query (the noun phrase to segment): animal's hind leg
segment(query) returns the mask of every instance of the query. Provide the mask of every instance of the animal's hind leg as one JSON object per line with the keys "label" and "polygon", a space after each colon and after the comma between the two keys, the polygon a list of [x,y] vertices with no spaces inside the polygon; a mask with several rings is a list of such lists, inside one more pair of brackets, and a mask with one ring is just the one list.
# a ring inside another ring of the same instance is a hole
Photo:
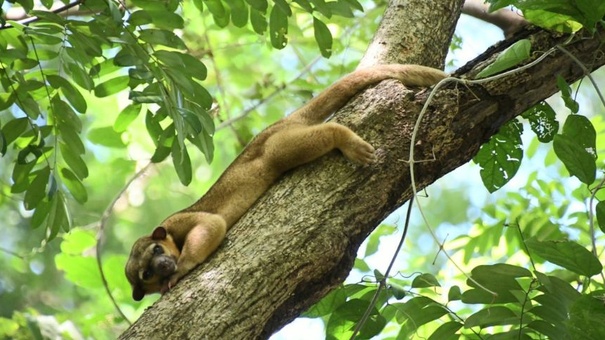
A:
{"label": "animal's hind leg", "polygon": [[351,130],[340,124],[331,122],[322,124],[308,126],[301,124],[293,124],[271,136],[265,143],[263,158],[266,158],[267,162],[282,172],[302,164],[307,163],[323,155],[336,148],[340,149],[347,158],[356,163],[364,165],[374,161],[374,148]]}

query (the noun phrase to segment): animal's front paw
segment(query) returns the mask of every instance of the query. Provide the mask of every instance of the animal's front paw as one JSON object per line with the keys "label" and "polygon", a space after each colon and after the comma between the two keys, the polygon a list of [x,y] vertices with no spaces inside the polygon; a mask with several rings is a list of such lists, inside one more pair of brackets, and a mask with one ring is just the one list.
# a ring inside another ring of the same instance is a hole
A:
{"label": "animal's front paw", "polygon": [[359,137],[356,136],[350,140],[346,148],[342,150],[346,157],[355,163],[363,165],[367,165],[374,162],[376,158],[375,153],[374,147],[369,144]]}

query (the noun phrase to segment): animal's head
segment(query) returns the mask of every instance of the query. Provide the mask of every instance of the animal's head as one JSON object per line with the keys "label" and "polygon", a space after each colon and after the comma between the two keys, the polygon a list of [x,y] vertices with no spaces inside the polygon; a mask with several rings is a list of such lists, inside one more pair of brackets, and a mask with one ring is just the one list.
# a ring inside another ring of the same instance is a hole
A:
{"label": "animal's head", "polygon": [[160,226],[155,229],[150,236],[145,236],[138,239],[133,245],[125,270],[126,276],[133,289],[132,296],[134,300],[139,301],[147,294],[159,292],[166,286],[168,281],[177,268],[177,263],[180,253],[173,240],[164,227]]}

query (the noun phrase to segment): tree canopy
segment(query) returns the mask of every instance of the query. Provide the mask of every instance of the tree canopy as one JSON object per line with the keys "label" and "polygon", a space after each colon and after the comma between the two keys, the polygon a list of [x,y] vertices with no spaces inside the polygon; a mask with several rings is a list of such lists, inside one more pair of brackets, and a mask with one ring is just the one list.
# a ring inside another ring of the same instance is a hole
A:
{"label": "tree canopy", "polygon": [[[23,0],[3,3],[0,36],[0,219],[4,237],[0,241],[0,336],[8,338],[116,338],[169,334],[193,337],[267,337],[299,315],[321,321],[326,338],[498,338],[600,338],[605,336],[604,278],[602,262],[605,226],[602,130],[605,126],[601,113],[605,106],[595,70],[602,65],[605,5],[598,1],[490,1],[492,11],[512,6],[534,25],[493,46],[464,66],[451,56],[446,63],[453,76],[430,91],[413,92],[389,80],[358,97],[335,118],[367,136],[378,147],[379,163],[371,169],[356,170],[334,154],[287,176],[242,218],[217,254],[144,313],[153,298],[142,304],[133,302],[122,270],[132,241],[151,230],[161,219],[196,200],[254,135],[360,64],[402,62],[444,67],[447,47],[455,57],[472,37],[461,28],[453,34],[462,0],[445,1],[438,9],[422,1],[321,1],[209,0],[40,2]],[[473,162],[431,186],[425,187],[472,158]],[[389,218],[384,219],[412,196],[416,201]],[[189,322],[199,323],[192,332]]]}

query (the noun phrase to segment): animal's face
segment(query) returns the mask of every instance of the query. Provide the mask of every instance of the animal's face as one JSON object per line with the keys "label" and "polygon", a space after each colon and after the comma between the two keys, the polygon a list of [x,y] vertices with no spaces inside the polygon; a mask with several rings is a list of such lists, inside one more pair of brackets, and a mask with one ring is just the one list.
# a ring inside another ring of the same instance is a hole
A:
{"label": "animal's face", "polygon": [[134,300],[139,301],[147,294],[159,292],[166,289],[168,281],[177,268],[177,263],[180,253],[170,235],[168,235],[164,227],[157,227],[150,236],[145,236],[138,239],[133,246],[126,267],[126,274],[127,278],[131,284],[133,291],[132,296]]}

